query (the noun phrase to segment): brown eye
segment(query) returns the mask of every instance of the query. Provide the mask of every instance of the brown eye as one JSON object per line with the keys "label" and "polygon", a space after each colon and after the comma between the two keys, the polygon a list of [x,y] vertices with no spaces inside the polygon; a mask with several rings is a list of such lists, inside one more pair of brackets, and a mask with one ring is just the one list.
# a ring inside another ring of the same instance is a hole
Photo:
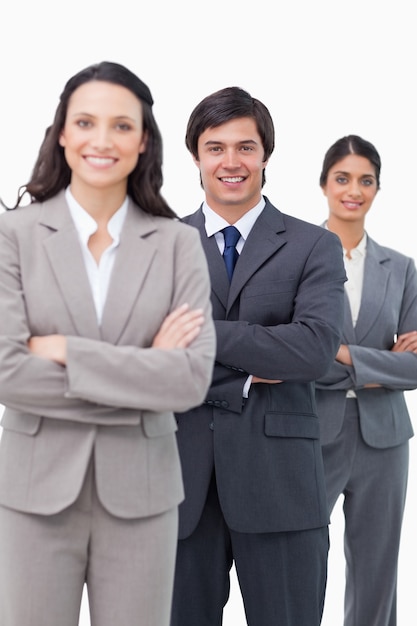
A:
{"label": "brown eye", "polygon": [[81,128],[87,128],[91,126],[91,122],[87,120],[79,120],[75,123]]}

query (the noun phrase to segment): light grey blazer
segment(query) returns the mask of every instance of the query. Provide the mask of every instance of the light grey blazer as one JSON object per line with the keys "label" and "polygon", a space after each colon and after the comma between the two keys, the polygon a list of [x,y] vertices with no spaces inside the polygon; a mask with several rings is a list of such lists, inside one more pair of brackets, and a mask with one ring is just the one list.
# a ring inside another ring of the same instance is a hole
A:
{"label": "light grey blazer", "polygon": [[[345,413],[346,393],[347,389],[354,389],[357,395],[361,432],[366,443],[371,447],[384,448],[398,445],[413,437],[413,430],[403,391],[417,388],[417,354],[409,352],[396,353],[391,351],[395,336],[417,329],[417,275],[414,260],[398,252],[380,245],[368,237],[361,305],[356,326],[353,326],[348,298],[345,293],[345,317],[342,344],[348,344],[353,363],[350,367],[334,361],[330,370],[316,382],[316,398],[320,424],[322,445],[333,441],[341,430]],[[364,390],[364,384],[379,383],[383,387]]]}
{"label": "light grey blazer", "polygon": [[[76,229],[62,194],[53,199],[3,213],[0,217],[0,403],[5,406],[2,422],[3,432],[0,444],[0,504],[23,511],[52,515],[70,505],[78,496],[90,458],[94,455],[97,489],[103,505],[114,515],[126,518],[154,515],[176,506],[183,499],[183,486],[175,436],[176,426],[173,411],[187,410],[203,401],[210,383],[215,350],[215,336],[211,313],[209,275],[199,236],[195,229],[176,220],[153,217],[145,213],[130,201],[100,327],[96,314]],[[165,316],[184,302],[204,310],[205,322],[199,336],[188,349],[162,350],[149,348]],[[55,334],[64,334],[68,340],[67,367],[31,354],[26,346],[29,336]]]}

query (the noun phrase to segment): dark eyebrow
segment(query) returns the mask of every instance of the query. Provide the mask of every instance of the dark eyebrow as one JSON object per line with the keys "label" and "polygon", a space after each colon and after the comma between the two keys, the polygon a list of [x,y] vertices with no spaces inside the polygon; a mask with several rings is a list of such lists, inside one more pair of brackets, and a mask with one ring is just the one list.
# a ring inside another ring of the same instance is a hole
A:
{"label": "dark eyebrow", "polygon": [[[334,172],[334,175],[343,175],[347,177],[348,177],[352,174],[350,172],[346,172],[341,170]],[[376,180],[376,176],[374,174],[370,173],[366,173],[362,175],[361,178],[367,177],[372,178]]]}
{"label": "dark eyebrow", "polygon": [[[243,140],[238,142],[238,145],[248,145],[246,144],[258,145],[258,141],[257,143],[256,141],[251,139],[246,139],[248,140]],[[204,143],[205,146],[214,145],[222,145],[225,143],[219,140],[209,140]]]}
{"label": "dark eyebrow", "polygon": [[[72,117],[83,116],[91,118],[95,118],[96,116],[97,115],[87,112],[79,111],[72,114]],[[120,120],[131,120],[132,122],[136,121],[132,117],[126,114],[122,114],[122,115],[115,116],[115,118],[113,119]]]}

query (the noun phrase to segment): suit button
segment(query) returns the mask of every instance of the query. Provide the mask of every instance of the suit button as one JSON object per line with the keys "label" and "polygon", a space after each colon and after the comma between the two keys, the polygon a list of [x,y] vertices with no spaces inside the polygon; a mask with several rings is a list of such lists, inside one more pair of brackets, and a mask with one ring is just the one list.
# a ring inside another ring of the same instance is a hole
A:
{"label": "suit button", "polygon": [[220,407],[222,403],[218,400],[216,400],[215,399],[214,404],[216,407]]}
{"label": "suit button", "polygon": [[209,428],[212,430],[214,430],[214,422],[212,422],[209,424]]}
{"label": "suit button", "polygon": [[229,404],[227,401],[222,401],[221,404],[222,408],[228,408]]}

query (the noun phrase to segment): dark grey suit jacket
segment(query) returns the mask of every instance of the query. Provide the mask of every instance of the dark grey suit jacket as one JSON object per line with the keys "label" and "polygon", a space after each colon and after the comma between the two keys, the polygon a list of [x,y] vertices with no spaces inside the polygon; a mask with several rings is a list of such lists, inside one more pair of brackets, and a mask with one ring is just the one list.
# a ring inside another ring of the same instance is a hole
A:
{"label": "dark grey suit jacket", "polygon": [[[201,514],[212,474],[215,467],[219,497],[226,521],[232,529],[242,532],[269,532],[315,528],[328,524],[328,515],[313,381],[330,367],[339,345],[343,322],[345,272],[340,241],[335,235],[319,227],[282,213],[266,199],[266,206],[254,225],[238,260],[230,287],[224,263],[214,237],[207,238],[202,208],[184,220],[199,229],[211,274],[213,312],[217,336],[217,350],[213,381],[204,404],[193,410],[177,415],[179,429],[177,433],[186,497],[180,508],[180,538],[186,537],[195,529]],[[243,388],[249,373],[263,378],[285,380],[279,384],[252,384],[248,400],[243,401]]]}
{"label": "dark grey suit jacket", "polygon": [[[390,352],[396,335],[417,329],[417,274],[414,261],[398,252],[382,246],[368,237],[361,305],[357,322],[354,328],[348,299],[345,295],[345,318],[342,342],[348,345],[354,365],[346,366],[335,361],[326,375],[317,382],[317,401],[323,445],[333,441],[341,430],[345,413],[346,393],[347,389],[354,389],[357,394],[361,431],[367,444],[378,449],[399,445],[414,435],[403,391],[417,388],[417,355],[410,352]],[[364,384],[379,383],[381,388],[365,389]]]}

